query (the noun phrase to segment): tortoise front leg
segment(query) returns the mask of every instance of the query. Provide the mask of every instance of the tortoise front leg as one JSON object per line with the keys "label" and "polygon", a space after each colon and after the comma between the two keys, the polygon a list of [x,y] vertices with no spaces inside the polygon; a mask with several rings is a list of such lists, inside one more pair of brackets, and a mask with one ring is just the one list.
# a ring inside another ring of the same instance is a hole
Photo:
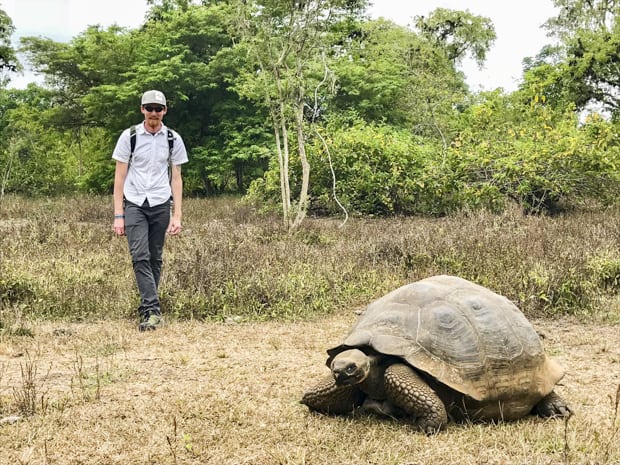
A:
{"label": "tortoise front leg", "polygon": [[352,412],[355,408],[361,405],[364,399],[364,394],[355,386],[342,386],[336,385],[334,378],[330,375],[322,380],[306,392],[303,396],[300,402],[313,410],[324,413],[331,414],[344,414]]}
{"label": "tortoise front leg", "polygon": [[391,402],[402,409],[408,414],[416,418],[415,423],[424,433],[433,434],[447,427],[447,414],[445,406],[442,401],[432,388],[410,367],[404,364],[392,364],[385,370],[385,386],[388,398]]}
{"label": "tortoise front leg", "polygon": [[534,406],[533,412],[542,417],[545,418],[569,417],[573,412],[565,400],[553,391],[542,399],[539,403]]}

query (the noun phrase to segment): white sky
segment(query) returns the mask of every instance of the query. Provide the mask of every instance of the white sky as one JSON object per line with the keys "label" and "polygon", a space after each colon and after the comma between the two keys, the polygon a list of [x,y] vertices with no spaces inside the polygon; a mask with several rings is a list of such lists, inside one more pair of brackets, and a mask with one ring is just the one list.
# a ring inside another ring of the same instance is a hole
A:
{"label": "white sky", "polygon": [[[472,13],[491,18],[498,37],[487,57],[485,67],[480,71],[472,61],[465,61],[462,68],[472,90],[491,90],[501,86],[508,91],[516,89],[521,75],[523,58],[536,55],[544,45],[552,42],[539,27],[548,19],[556,14],[551,0],[530,0],[512,1],[490,0],[375,0],[375,4],[369,11],[372,17],[382,16],[402,25],[412,24],[415,15],[426,15],[436,8],[440,7],[458,10],[468,10]],[[146,0],[0,0],[0,6],[13,21],[16,31],[13,37],[26,36],[43,36],[58,41],[67,41],[86,29],[88,25],[98,24],[106,27],[112,24],[134,28],[142,24],[147,7]],[[11,86],[22,88],[35,79],[31,72],[13,78]]]}

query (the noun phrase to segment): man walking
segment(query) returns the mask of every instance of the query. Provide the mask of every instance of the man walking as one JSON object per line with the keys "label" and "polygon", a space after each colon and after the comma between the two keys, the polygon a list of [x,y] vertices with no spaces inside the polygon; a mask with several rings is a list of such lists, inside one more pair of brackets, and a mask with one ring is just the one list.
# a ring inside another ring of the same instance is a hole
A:
{"label": "man walking", "polygon": [[132,260],[134,273],[141,299],[139,310],[140,322],[139,331],[155,330],[163,324],[158,289],[161,273],[163,248],[166,233],[176,235],[181,232],[182,202],[183,185],[180,166],[188,161],[187,153],[181,136],[164,125],[163,118],[167,112],[165,95],[157,90],[149,90],[143,94],[141,101],[141,111],[144,116],[143,123],[123,131],[118,140],[112,156],[116,163],[114,183],[114,233],[118,236],[126,235]]}

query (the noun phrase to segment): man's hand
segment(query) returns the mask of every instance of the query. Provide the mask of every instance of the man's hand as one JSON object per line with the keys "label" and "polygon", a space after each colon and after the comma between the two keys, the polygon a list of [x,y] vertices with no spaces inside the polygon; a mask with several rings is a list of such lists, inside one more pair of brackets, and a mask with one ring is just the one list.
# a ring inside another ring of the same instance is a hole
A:
{"label": "man's hand", "polygon": [[170,235],[177,235],[181,232],[182,228],[180,220],[173,217],[170,221],[169,228],[168,226],[167,233]]}
{"label": "man's hand", "polygon": [[118,236],[124,236],[125,234],[125,225],[124,218],[116,218],[114,219],[113,230],[115,235]]}

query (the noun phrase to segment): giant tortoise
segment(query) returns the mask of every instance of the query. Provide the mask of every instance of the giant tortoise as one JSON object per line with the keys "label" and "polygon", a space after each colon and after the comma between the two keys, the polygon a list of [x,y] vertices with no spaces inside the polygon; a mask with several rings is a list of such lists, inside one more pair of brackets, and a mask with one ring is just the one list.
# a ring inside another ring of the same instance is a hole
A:
{"label": "giant tortoise", "polygon": [[534,413],[544,417],[568,416],[572,412],[565,401],[553,391],[555,386],[565,373],[562,367],[545,354],[539,336],[520,310],[509,300],[481,286],[457,277],[441,275],[428,278],[399,288],[370,304],[361,315],[342,344],[328,350],[327,366],[331,368],[331,374],[304,394],[301,402],[313,410],[325,413],[340,414],[350,413],[358,407],[389,416],[411,418],[422,431],[430,434],[445,428],[449,418],[456,420],[512,420]]}

